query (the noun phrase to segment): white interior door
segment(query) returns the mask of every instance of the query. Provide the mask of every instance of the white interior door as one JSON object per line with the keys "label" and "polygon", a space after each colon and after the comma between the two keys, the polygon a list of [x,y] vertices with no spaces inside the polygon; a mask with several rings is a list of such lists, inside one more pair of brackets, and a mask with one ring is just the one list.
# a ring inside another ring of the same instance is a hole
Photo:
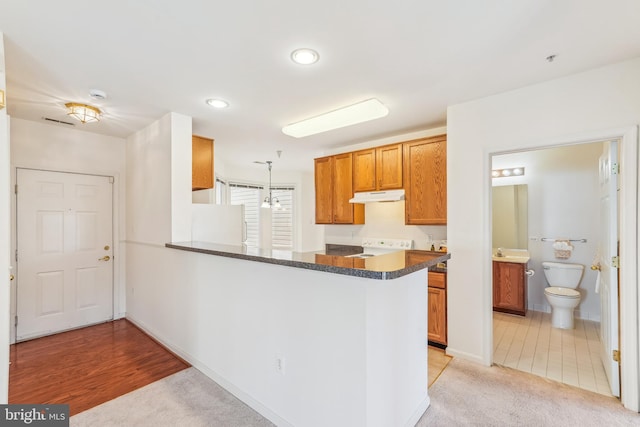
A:
{"label": "white interior door", "polygon": [[601,307],[601,315],[600,336],[602,344],[601,357],[613,396],[620,396],[619,363],[613,359],[613,351],[619,349],[618,320],[618,269],[612,265],[614,257],[618,257],[618,217],[617,213],[618,199],[618,147],[617,142],[606,142],[603,154],[599,160],[600,198],[600,226],[601,238],[599,243],[600,263],[600,271],[599,278],[600,282],[599,291]]}
{"label": "white interior door", "polygon": [[17,274],[17,340],[28,339],[113,319],[112,178],[108,177],[23,169],[17,169],[17,245],[18,251]]}

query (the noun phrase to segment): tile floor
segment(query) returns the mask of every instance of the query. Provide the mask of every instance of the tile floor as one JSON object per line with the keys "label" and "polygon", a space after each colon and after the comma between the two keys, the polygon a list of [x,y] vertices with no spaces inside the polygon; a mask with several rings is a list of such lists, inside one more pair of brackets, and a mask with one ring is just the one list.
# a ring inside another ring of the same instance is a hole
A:
{"label": "tile floor", "polygon": [[529,311],[525,317],[494,312],[494,363],[527,372],[605,395],[611,396],[610,390],[603,366],[600,359],[599,323],[575,318],[575,330],[564,330],[551,327],[551,314],[537,311]]}
{"label": "tile floor", "polygon": [[440,375],[447,365],[452,358],[451,356],[446,355],[444,350],[435,347],[429,346],[428,349],[428,386],[430,387]]}

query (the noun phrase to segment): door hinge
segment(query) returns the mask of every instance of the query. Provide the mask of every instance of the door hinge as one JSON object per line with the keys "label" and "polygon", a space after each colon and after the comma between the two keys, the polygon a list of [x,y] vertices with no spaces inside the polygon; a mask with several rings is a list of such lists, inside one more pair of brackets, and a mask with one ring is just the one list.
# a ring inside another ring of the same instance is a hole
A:
{"label": "door hinge", "polygon": [[619,256],[613,256],[611,260],[611,267],[614,268],[619,268]]}
{"label": "door hinge", "polygon": [[18,259],[18,251],[16,248],[15,253],[15,260],[17,263]]}
{"label": "door hinge", "polygon": [[619,350],[613,350],[612,354],[613,360],[619,363],[620,361],[620,355]]}
{"label": "door hinge", "polygon": [[14,319],[14,326],[17,327],[18,323],[18,316],[16,315]]}
{"label": "door hinge", "polygon": [[619,165],[618,163],[613,163],[611,167],[611,172],[614,176],[615,175],[619,174],[620,170]]}
{"label": "door hinge", "polygon": [[18,192],[18,184],[15,184],[14,187],[14,194],[17,194]]}

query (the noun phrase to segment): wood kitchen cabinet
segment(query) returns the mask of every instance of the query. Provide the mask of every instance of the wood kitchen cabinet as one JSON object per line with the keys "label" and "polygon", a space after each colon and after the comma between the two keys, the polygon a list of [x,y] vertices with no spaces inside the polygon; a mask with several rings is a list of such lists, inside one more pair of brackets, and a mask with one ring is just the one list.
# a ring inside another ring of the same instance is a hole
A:
{"label": "wood kitchen cabinet", "polygon": [[405,223],[409,225],[444,225],[447,221],[447,181],[446,158],[446,135],[431,137],[403,143],[403,164],[404,172],[403,176],[406,202],[405,207]]}
{"label": "wood kitchen cabinet", "polygon": [[513,263],[509,262],[493,261],[493,307],[494,311],[503,312],[525,316],[527,308],[527,280],[525,279],[526,263]]}
{"label": "wood kitchen cabinet", "polygon": [[427,336],[429,342],[447,346],[447,308],[446,285],[446,273],[440,272],[430,272],[428,274],[428,296],[427,305],[428,311]]}
{"label": "wood kitchen cabinet", "polygon": [[342,154],[315,159],[315,187],[316,209],[316,224],[364,224],[364,204],[352,204],[348,202],[353,196],[352,174],[353,170],[353,157],[351,152]]}
{"label": "wood kitchen cabinet", "polygon": [[192,135],[192,190],[212,189],[214,185],[213,175],[214,177],[214,168],[213,164],[214,158],[214,150],[213,139]]}
{"label": "wood kitchen cabinet", "polygon": [[399,189],[403,187],[402,152],[402,144],[400,143],[358,151],[353,153],[353,191],[358,192],[382,190]]}
{"label": "wood kitchen cabinet", "polygon": [[315,263],[320,264],[335,266],[339,267],[356,268],[365,268],[365,259],[345,256],[335,255],[315,254]]}

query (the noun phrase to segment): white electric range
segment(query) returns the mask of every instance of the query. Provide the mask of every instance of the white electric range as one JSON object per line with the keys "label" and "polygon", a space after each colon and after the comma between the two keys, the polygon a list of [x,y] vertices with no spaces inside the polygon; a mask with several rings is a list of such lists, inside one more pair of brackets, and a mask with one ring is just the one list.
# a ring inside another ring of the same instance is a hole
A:
{"label": "white electric range", "polygon": [[409,239],[398,239],[376,238],[363,238],[362,245],[363,249],[363,253],[351,255],[347,257],[358,258],[367,258],[399,251],[413,249],[413,240]]}

